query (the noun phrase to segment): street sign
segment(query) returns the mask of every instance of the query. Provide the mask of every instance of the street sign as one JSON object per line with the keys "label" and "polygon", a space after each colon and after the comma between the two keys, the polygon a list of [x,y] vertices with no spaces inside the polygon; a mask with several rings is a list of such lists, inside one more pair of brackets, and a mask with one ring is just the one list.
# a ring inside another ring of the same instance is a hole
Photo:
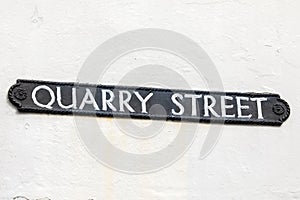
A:
{"label": "street sign", "polygon": [[289,105],[278,94],[264,93],[215,92],[211,91],[179,90],[143,87],[137,87],[115,86],[74,83],[41,81],[29,80],[17,80],[17,83],[10,88],[8,95],[10,101],[21,112],[73,115],[85,115],[103,117],[115,117],[180,121],[212,123],[241,124],[280,126],[289,117],[290,111]]}

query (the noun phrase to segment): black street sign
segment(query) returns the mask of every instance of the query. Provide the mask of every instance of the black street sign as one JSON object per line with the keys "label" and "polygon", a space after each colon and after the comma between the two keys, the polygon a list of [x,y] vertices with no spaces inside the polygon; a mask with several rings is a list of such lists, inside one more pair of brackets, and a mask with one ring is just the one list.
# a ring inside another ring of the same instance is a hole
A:
{"label": "black street sign", "polygon": [[211,92],[203,91],[162,89],[158,88],[116,86],[98,85],[75,83],[54,82],[27,80],[17,80],[17,83],[11,87],[8,93],[9,100],[21,112],[46,113],[52,114],[85,115],[104,117],[121,117],[145,119],[156,119],[178,121],[185,121],[210,123],[243,124],[279,126],[290,116],[290,109],[288,104],[276,94],[264,93]]}

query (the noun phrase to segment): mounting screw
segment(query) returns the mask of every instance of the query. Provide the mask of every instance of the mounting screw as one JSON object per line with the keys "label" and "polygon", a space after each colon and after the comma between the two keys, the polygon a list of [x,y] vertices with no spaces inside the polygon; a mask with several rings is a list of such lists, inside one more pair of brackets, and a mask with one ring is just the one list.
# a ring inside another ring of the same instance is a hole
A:
{"label": "mounting screw", "polygon": [[27,91],[26,90],[22,88],[18,88],[14,93],[14,97],[18,99],[19,100],[25,100],[27,97]]}
{"label": "mounting screw", "polygon": [[273,112],[277,115],[281,115],[285,112],[285,108],[280,104],[275,104],[273,107]]}

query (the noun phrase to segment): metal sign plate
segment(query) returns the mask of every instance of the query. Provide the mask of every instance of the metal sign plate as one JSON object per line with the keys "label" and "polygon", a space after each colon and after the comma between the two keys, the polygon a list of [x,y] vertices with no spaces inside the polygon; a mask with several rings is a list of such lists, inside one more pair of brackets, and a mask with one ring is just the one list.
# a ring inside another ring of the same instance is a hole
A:
{"label": "metal sign plate", "polygon": [[55,114],[84,115],[112,117],[121,117],[145,119],[155,119],[212,123],[243,124],[279,126],[290,116],[290,109],[288,104],[276,94],[264,93],[211,92],[203,91],[161,89],[157,88],[97,85],[74,83],[56,82],[25,80],[17,80],[17,83],[11,87],[8,93],[8,97],[12,104],[16,106],[19,111],[24,112],[42,113]]}

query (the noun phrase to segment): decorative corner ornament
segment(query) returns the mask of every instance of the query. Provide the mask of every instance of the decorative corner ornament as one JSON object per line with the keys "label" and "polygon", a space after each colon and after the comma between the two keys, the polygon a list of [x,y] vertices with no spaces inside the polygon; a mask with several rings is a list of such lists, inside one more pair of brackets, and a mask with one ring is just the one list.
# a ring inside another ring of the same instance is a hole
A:
{"label": "decorative corner ornament", "polygon": [[[177,90],[142,87],[113,86],[76,83],[55,82],[28,80],[17,80],[17,83],[11,87],[8,93],[8,97],[11,103],[21,112],[73,115],[86,115],[102,117],[115,117],[180,121],[208,123],[245,124],[258,125],[281,126],[283,122],[287,120],[290,114],[290,108],[287,102],[280,98],[279,94],[262,93],[213,92],[188,90]],[[156,105],[160,105],[158,109],[151,109]]]}

